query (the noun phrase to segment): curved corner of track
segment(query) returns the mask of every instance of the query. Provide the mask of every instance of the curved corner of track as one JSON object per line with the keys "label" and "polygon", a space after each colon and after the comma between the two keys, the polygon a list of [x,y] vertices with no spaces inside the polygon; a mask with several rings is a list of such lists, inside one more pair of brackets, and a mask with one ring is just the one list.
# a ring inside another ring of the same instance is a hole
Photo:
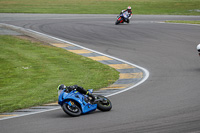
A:
{"label": "curved corner of track", "polygon": [[[26,35],[48,43],[56,47],[58,47],[66,50],[73,53],[86,57],[104,64],[109,66],[115,69],[119,72],[120,72],[119,79],[113,84],[105,88],[101,88],[100,90],[94,92],[94,93],[103,95],[107,97],[115,95],[129,90],[141,84],[147,80],[149,76],[149,72],[147,69],[115,57],[98,52],[87,48],[55,37],[38,32],[32,30],[19,27],[11,25],[5,24],[0,23],[0,27],[6,28]],[[23,108],[18,114],[19,111],[18,111],[11,113],[5,113],[0,115],[0,120],[2,120],[12,118],[29,115],[57,109],[59,109],[59,108],[56,103],[52,103],[52,104],[35,107],[29,108],[28,111],[23,112]]]}

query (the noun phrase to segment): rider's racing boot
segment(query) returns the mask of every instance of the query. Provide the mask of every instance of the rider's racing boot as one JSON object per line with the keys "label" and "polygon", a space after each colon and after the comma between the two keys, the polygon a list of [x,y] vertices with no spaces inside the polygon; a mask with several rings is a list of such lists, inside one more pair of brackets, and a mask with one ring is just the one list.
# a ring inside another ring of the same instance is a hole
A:
{"label": "rider's racing boot", "polygon": [[87,95],[93,99],[89,101],[91,102],[92,105],[95,101],[95,96],[91,94],[93,93],[90,93],[88,90],[86,94]]}
{"label": "rider's racing boot", "polygon": [[127,23],[131,22],[129,21],[131,20],[127,19]]}

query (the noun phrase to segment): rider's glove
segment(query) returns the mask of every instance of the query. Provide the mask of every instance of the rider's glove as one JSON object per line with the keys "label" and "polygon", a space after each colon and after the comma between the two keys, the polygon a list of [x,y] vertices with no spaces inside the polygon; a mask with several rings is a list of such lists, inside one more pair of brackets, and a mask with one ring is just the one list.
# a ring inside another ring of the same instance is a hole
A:
{"label": "rider's glove", "polygon": [[86,95],[90,96],[91,94],[91,92],[87,91]]}

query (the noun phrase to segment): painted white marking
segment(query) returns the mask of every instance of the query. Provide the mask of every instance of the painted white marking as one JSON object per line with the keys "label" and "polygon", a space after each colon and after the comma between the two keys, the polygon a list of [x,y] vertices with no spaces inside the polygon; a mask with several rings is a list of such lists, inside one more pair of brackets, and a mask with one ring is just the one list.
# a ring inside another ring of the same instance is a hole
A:
{"label": "painted white marking", "polygon": [[35,112],[25,114],[21,115],[14,116],[8,117],[7,117],[0,119],[0,120],[4,120],[14,118],[25,116],[32,115],[32,114],[36,114],[46,112],[56,110],[61,108],[62,107],[58,107],[56,108],[55,108],[47,110]]}
{"label": "painted white marking", "polygon": [[[84,49],[91,51],[95,53],[103,55],[116,60],[120,61],[133,66],[138,68],[142,70],[143,72],[144,70],[145,76],[141,81],[136,84],[118,92],[111,94],[105,96],[108,97],[113,96],[118,94],[129,90],[141,84],[147,80],[150,74],[148,70],[135,64],[131,63],[115,57],[99,52],[85,47],[78,45],[74,43],[69,42],[55,37],[48,35],[32,30],[19,27],[7,24],[2,24],[5,25],[10,26],[15,28],[28,31],[34,33],[39,34],[46,37],[55,39],[56,40],[66,43],[71,44],[73,45],[81,48]],[[1,120],[9,119],[18,117],[30,115],[35,114],[41,113],[54,110],[60,109],[60,107],[58,108],[56,108],[44,111],[29,113],[31,114],[27,114],[11,117],[0,119]]]}
{"label": "painted white marking", "polygon": [[[200,26],[200,24],[195,24],[183,23],[178,23],[166,22],[158,22],[156,23],[168,24],[172,24],[183,25],[187,25],[196,26]],[[167,20],[166,19],[166,21],[167,21]]]}

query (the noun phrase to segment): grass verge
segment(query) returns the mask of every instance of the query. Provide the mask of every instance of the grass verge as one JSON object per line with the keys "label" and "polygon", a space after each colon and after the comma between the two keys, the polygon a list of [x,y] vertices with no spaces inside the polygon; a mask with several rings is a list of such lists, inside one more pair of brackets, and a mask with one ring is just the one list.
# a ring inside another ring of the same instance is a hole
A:
{"label": "grass verge", "polygon": [[0,36],[0,76],[0,113],[5,112],[10,112],[17,109],[31,107],[29,106],[41,105],[45,103],[53,102],[57,100],[57,93],[56,89],[59,84],[73,85],[75,84],[88,88],[98,89],[106,86],[112,83],[118,79],[119,73],[114,69],[108,66],[79,55],[74,54],[63,49],[58,48],[46,45],[42,45],[38,43],[32,43],[29,41],[10,36]]}
{"label": "grass verge", "polygon": [[119,14],[121,10],[125,8],[130,5],[133,9],[133,13],[136,14],[166,14],[187,15],[200,15],[200,0],[83,0],[49,0],[1,0],[0,3],[0,12],[3,13],[42,13],[73,14]]}
{"label": "grass verge", "polygon": [[200,24],[200,21],[194,20],[196,21],[192,21],[182,20],[176,20],[172,21],[166,21],[164,22],[171,23],[181,23],[194,24]]}

